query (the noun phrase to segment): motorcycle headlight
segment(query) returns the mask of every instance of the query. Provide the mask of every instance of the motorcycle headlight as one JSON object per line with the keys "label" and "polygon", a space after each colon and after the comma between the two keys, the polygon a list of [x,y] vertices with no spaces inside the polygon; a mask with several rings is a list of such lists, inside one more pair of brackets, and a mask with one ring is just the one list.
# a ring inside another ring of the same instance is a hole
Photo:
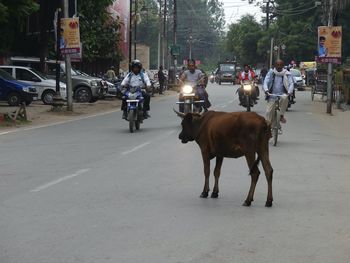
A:
{"label": "motorcycle headlight", "polygon": [[244,91],[251,91],[252,89],[252,85],[248,84],[244,84],[243,87]]}
{"label": "motorcycle headlight", "polygon": [[183,93],[188,94],[192,93],[193,91],[193,90],[192,86],[188,85],[184,85],[182,89]]}

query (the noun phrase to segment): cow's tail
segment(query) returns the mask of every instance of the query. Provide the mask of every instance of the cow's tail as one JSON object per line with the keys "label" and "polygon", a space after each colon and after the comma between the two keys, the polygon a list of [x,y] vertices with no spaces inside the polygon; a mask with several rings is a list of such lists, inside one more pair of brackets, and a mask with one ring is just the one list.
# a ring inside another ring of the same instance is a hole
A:
{"label": "cow's tail", "polygon": [[260,161],[260,159],[259,155],[258,155],[256,160],[255,160],[253,164],[250,168],[249,175],[251,175],[258,170],[258,166]]}

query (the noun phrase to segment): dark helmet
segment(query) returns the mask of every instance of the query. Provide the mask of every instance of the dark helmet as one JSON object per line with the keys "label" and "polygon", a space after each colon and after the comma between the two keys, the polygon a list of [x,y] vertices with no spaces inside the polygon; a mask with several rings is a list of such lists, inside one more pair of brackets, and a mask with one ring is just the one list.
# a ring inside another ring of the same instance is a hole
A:
{"label": "dark helmet", "polygon": [[142,69],[142,65],[140,61],[138,60],[133,60],[131,63],[131,68],[133,68],[137,67],[141,70]]}

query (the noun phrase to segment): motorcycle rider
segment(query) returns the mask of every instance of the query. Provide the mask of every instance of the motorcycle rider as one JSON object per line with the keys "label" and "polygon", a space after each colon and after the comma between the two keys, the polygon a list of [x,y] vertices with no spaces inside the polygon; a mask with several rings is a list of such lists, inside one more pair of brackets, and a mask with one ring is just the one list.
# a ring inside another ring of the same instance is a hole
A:
{"label": "motorcycle rider", "polygon": [[[244,65],[244,69],[239,75],[239,83],[241,83],[244,81],[253,81],[255,80],[256,76],[253,70],[252,71],[248,64],[246,64]],[[255,85],[255,82],[254,82],[255,90],[252,90],[252,99],[256,105],[257,102],[256,101],[258,98],[259,94],[259,90],[258,86]],[[239,95],[240,105],[242,105],[242,101],[244,101],[244,92],[242,87],[240,87],[238,91]]]}
{"label": "motorcycle rider", "polygon": [[[266,115],[266,119],[272,123],[273,119],[274,107],[274,103],[277,97],[269,95],[270,94],[284,95],[288,94],[290,97],[293,93],[294,87],[293,79],[291,73],[286,69],[284,69],[284,62],[281,60],[276,60],[274,69],[269,70],[264,81],[263,88],[265,92],[266,96],[267,104]],[[288,106],[288,96],[280,96],[280,123],[286,123],[286,118],[285,120],[284,114]]]}
{"label": "motorcycle rider", "polygon": [[[142,65],[140,61],[136,59],[131,62],[131,72],[129,72],[123,80],[121,84],[122,88],[122,93],[125,94],[125,93],[130,86],[133,87],[142,87],[142,95],[144,99],[143,108],[143,112],[144,118],[146,118],[150,117],[149,113],[148,112],[150,109],[150,95],[145,91],[150,89],[151,87],[151,83],[149,78],[146,72],[142,72]],[[123,96],[121,109],[123,110],[123,119],[127,119],[127,107],[126,98],[127,97]]]}
{"label": "motorcycle rider", "polygon": [[[200,99],[204,100],[204,104],[202,106],[204,110],[204,111],[208,111],[208,109],[211,105],[208,98],[208,94],[205,89],[206,83],[205,76],[202,72],[201,70],[197,69],[195,64],[195,60],[191,59],[189,59],[187,65],[187,70],[184,71],[180,77],[180,82],[183,86],[185,82],[189,83],[193,86],[194,86],[196,90],[196,94],[198,94],[200,98]],[[181,112],[181,107],[180,110]]]}

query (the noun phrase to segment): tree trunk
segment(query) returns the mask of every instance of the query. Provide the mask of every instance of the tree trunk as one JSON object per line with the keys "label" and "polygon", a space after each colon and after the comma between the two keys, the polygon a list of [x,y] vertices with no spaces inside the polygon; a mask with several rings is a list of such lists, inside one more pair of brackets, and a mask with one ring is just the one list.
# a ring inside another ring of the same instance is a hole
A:
{"label": "tree trunk", "polygon": [[39,1],[40,5],[39,15],[40,31],[40,36],[39,40],[40,42],[39,47],[40,65],[40,69],[42,72],[47,73],[47,70],[45,66],[45,59],[48,55],[48,53],[49,27],[48,14],[49,10],[48,5],[48,1],[46,0],[41,0]]}

